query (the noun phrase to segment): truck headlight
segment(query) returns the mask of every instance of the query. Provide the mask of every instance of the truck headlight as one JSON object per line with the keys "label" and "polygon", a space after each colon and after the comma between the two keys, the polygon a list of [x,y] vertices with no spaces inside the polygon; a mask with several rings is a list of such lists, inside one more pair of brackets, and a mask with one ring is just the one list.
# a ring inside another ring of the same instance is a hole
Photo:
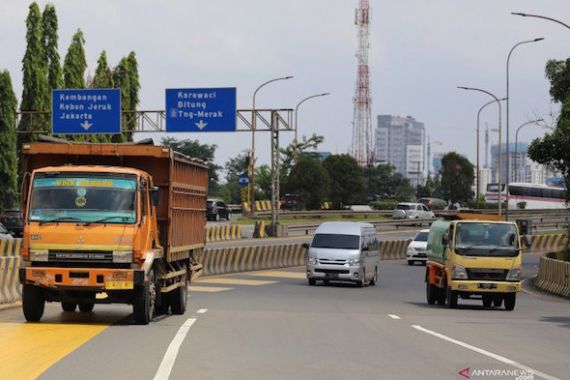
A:
{"label": "truck headlight", "polygon": [[510,270],[507,275],[506,278],[507,281],[520,281],[522,271],[520,267],[515,267]]}
{"label": "truck headlight", "polygon": [[349,260],[348,261],[348,265],[351,266],[358,266],[360,263],[359,259],[351,259]]}
{"label": "truck headlight", "polygon": [[309,257],[308,260],[308,264],[312,265],[316,265],[317,263],[317,258],[313,257]]}
{"label": "truck headlight", "polygon": [[28,252],[30,252],[30,261],[35,261],[48,262],[49,252],[48,250],[42,250],[32,249]]}
{"label": "truck headlight", "polygon": [[453,280],[467,280],[468,278],[467,273],[464,267],[458,265],[454,265],[452,269],[452,271],[451,276]]}
{"label": "truck headlight", "polygon": [[132,263],[133,253],[132,251],[113,251],[113,262],[116,263]]}

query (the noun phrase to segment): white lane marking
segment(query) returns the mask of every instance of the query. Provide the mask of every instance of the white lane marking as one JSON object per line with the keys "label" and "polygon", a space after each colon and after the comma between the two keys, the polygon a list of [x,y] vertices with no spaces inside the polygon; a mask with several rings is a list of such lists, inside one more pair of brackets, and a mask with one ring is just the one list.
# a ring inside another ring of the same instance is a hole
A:
{"label": "white lane marking", "polygon": [[457,340],[447,336],[425,328],[421,326],[417,325],[412,325],[413,328],[417,330],[431,335],[473,351],[519,369],[531,372],[535,375],[542,378],[549,380],[560,380],[559,378],[549,375],[502,356],[485,350],[471,345],[467,343]]}
{"label": "white lane marking", "polygon": [[393,319],[398,320],[402,319],[397,315],[393,314],[388,314],[388,318],[389,317]]}
{"label": "white lane marking", "polygon": [[197,312],[197,314],[203,314],[207,312],[209,310],[207,309],[203,308],[205,309],[199,309]]}
{"label": "white lane marking", "polygon": [[153,380],[168,380],[177,356],[179,349],[191,327],[196,320],[195,318],[189,318],[180,328],[171,342],[156,373]]}

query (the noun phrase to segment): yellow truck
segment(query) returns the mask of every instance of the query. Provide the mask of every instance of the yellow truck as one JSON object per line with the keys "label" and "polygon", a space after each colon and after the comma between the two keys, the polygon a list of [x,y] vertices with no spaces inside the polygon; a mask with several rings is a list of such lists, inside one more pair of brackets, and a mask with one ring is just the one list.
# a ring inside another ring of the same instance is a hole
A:
{"label": "yellow truck", "polygon": [[500,221],[497,217],[483,215],[459,213],[437,221],[432,224],[428,238],[427,253],[428,258],[425,277],[427,302],[431,305],[435,303],[453,308],[457,307],[458,299],[481,299],[484,307],[499,307],[504,303],[505,310],[513,310],[516,302],[516,294],[521,288],[521,240],[516,223]]}
{"label": "yellow truck", "polygon": [[23,289],[22,310],[27,321],[39,321],[43,315],[45,302],[59,302],[66,313],[75,311],[90,312],[96,303],[124,303],[133,305],[134,318],[138,324],[148,324],[155,314],[162,314],[170,311],[174,314],[184,314],[186,307],[188,285],[193,273],[201,268],[197,258],[202,254],[205,241],[205,215],[208,177],[206,164],[177,153],[166,147],[143,144],[95,144],[74,142],[54,143],[39,143],[24,144],[22,151],[26,175],[23,182],[22,211],[25,223],[22,255],[24,262],[19,274]]}

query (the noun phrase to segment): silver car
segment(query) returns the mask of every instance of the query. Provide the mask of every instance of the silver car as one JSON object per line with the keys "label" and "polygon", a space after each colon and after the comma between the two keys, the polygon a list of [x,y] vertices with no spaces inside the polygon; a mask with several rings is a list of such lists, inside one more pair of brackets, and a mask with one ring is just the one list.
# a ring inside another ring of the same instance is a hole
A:
{"label": "silver car", "polygon": [[379,248],[378,238],[374,226],[368,223],[338,222],[325,222],[319,226],[310,245],[305,245],[308,250],[308,255],[306,271],[309,285],[314,285],[321,279],[325,284],[331,281],[344,281],[357,283],[359,286],[374,285],[378,282]]}
{"label": "silver car", "polygon": [[392,214],[393,219],[431,219],[435,218],[435,214],[427,208],[428,207],[421,203],[413,203],[403,202],[399,203],[393,211]]}

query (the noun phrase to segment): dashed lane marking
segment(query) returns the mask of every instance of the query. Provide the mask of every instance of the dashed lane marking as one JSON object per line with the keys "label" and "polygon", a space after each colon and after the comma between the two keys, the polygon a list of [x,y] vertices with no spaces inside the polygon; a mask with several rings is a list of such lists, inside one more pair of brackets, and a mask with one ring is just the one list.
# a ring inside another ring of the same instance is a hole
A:
{"label": "dashed lane marking", "polygon": [[196,283],[205,284],[222,284],[235,285],[256,286],[267,285],[277,283],[277,281],[270,281],[254,280],[240,279],[230,278],[226,278],[220,277],[222,278],[211,278],[199,279]]}
{"label": "dashed lane marking", "polygon": [[189,318],[180,328],[171,342],[155,375],[153,380],[168,380],[178,354],[180,347],[182,344],[191,327],[197,319],[193,318]]}
{"label": "dashed lane marking", "polygon": [[417,325],[412,325],[413,328],[417,330],[454,344],[478,353],[496,360],[503,363],[519,369],[533,373],[535,376],[540,377],[547,380],[560,380],[559,378],[555,377],[529,367],[500,355],[493,353],[469,344],[452,338],[447,336],[425,328],[421,326]]}
{"label": "dashed lane marking", "polygon": [[389,317],[395,320],[399,320],[401,319],[398,315],[392,314],[388,314],[388,318]]}
{"label": "dashed lane marking", "polygon": [[199,286],[193,285],[189,287],[189,291],[192,292],[212,292],[210,293],[219,292],[232,290],[235,288],[227,287],[219,287]]}
{"label": "dashed lane marking", "polygon": [[199,309],[197,312],[197,314],[203,314],[207,312],[209,310],[207,309],[203,308],[205,309]]}

